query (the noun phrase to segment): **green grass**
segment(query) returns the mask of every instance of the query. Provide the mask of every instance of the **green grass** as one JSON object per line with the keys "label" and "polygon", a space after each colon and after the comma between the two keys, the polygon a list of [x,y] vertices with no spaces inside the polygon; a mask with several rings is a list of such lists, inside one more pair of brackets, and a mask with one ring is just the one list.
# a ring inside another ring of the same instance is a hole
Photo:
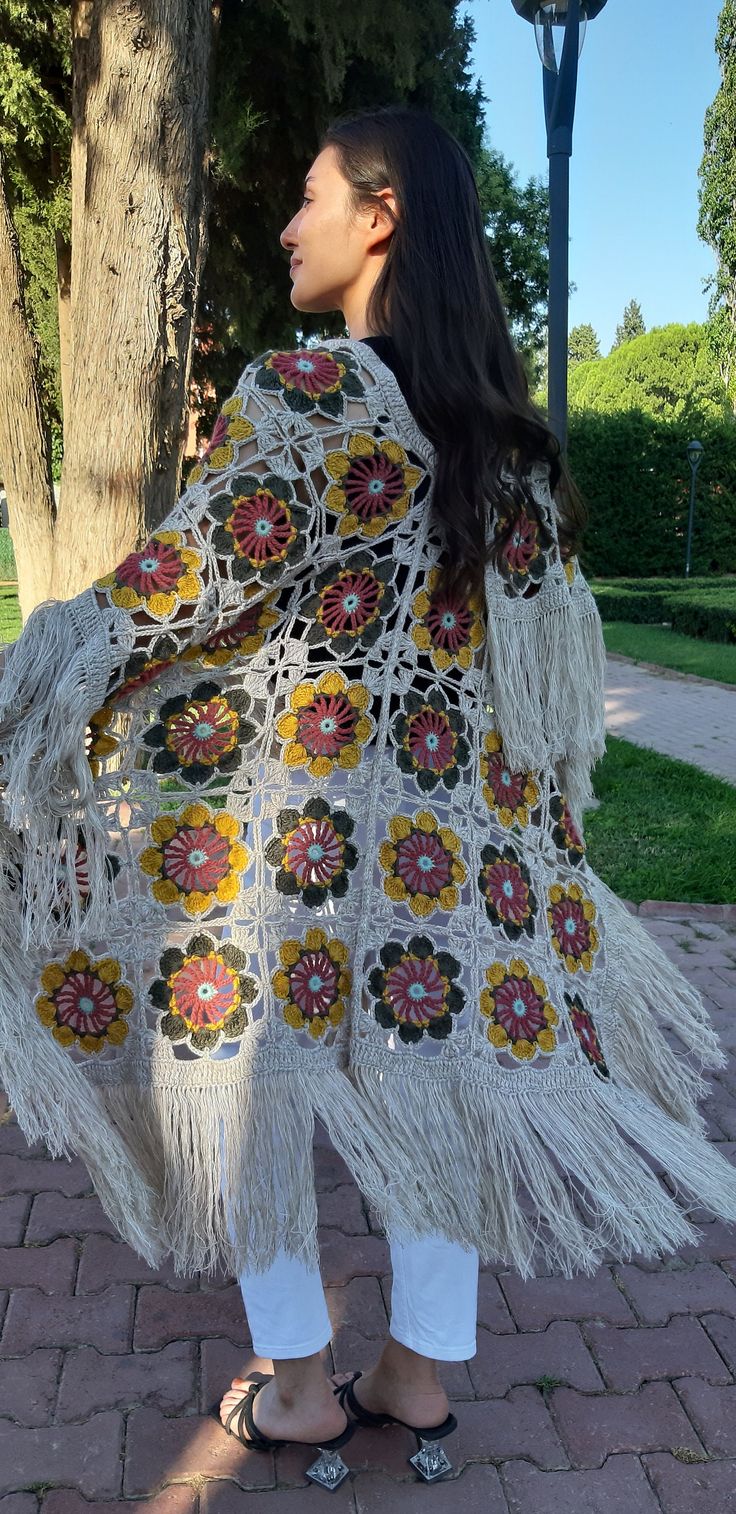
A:
{"label": "green grass", "polygon": [[593,769],[593,787],[601,808],[585,811],[584,820],[588,863],[618,895],[638,903],[647,898],[688,902],[736,903],[736,787],[687,764],[608,735],[606,754]]}
{"label": "green grass", "polygon": [[603,633],[607,650],[676,670],[718,680],[736,685],[736,644],[731,645],[693,638],[667,628],[650,624],[603,620]]}
{"label": "green grass", "polygon": [[15,640],[21,631],[21,621],[15,585],[0,585],[0,642],[7,643]]}

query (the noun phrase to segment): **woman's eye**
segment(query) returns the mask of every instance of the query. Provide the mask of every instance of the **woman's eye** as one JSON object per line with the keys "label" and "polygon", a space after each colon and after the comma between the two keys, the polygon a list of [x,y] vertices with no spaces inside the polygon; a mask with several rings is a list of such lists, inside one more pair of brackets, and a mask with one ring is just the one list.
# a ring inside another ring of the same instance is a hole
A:
{"label": "woman's eye", "polygon": [[302,201],[302,206],[306,204],[311,203],[311,201],[308,197],[304,197]]}

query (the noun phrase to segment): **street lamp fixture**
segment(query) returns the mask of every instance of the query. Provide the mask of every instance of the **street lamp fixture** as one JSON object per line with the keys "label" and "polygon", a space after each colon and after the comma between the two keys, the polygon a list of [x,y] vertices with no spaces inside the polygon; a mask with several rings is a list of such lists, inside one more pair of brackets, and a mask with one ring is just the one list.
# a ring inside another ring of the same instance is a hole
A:
{"label": "street lamp fixture", "polygon": [[[548,406],[549,423],[564,453],[567,443],[568,300],[569,294],[569,161],[572,151],[572,131],[574,119],[578,62],[588,21],[593,20],[604,8],[607,0],[511,0],[517,14],[534,26],[538,50],[543,66],[543,90],[549,164],[549,317]],[[559,60],[555,50],[555,34],[563,36]]]}
{"label": "street lamp fixture", "polygon": [[691,480],[686,555],[685,576],[689,576],[690,570],[691,546],[694,512],[696,475],[701,462],[704,449],[700,441],[694,440],[688,444],[686,450],[691,469]]}

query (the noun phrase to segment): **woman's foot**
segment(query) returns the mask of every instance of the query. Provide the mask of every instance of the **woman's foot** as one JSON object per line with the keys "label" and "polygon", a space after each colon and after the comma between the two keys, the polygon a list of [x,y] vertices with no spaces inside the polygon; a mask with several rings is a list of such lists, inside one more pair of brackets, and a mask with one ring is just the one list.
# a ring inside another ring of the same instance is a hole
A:
{"label": "woman's foot", "polygon": [[[310,1443],[316,1443],[336,1437],[345,1430],[348,1418],[332,1392],[329,1378],[324,1378],[324,1390],[310,1391],[287,1404],[277,1389],[276,1377],[270,1377],[253,1402],[253,1423],[263,1435],[273,1439]],[[225,1426],[230,1412],[243,1398],[251,1384],[261,1380],[260,1373],[246,1378],[234,1378],[220,1405],[220,1419]],[[237,1432],[239,1415],[235,1415],[229,1430]],[[243,1440],[247,1443],[248,1431],[243,1421]]]}
{"label": "woman's foot", "polygon": [[[410,1384],[388,1373],[384,1367],[378,1366],[362,1374],[353,1387],[354,1396],[362,1407],[374,1413],[385,1412],[410,1424],[429,1428],[442,1424],[449,1414],[449,1401],[441,1385],[421,1392]],[[337,1387],[353,1378],[354,1373],[335,1373],[330,1380]]]}

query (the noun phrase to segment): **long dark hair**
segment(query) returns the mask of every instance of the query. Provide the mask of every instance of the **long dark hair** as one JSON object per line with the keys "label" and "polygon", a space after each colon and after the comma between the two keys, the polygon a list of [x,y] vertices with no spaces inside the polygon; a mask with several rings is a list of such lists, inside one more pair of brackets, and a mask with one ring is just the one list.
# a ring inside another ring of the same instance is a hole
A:
{"label": "long dark hair", "polygon": [[[588,518],[587,508],[570,474],[557,439],[531,398],[523,362],[513,343],[491,263],[476,183],[470,159],[456,139],[426,112],[400,105],[345,114],[328,125],[320,147],[334,146],[341,172],[351,186],[353,211],[375,205],[389,215],[395,226],[384,265],[369,299],[367,318],[371,333],[391,335],[399,368],[410,380],[414,418],[436,448],[434,503],[445,537],[444,587],[480,590],[485,561],[498,561],[523,512],[539,522],[542,539],[546,530],[524,475],[532,464],[547,459],[562,556],[575,552]],[[488,517],[491,504],[504,522],[487,551]],[[398,219],[377,192],[391,186],[399,207]],[[502,467],[512,475],[510,482],[501,478]]]}

